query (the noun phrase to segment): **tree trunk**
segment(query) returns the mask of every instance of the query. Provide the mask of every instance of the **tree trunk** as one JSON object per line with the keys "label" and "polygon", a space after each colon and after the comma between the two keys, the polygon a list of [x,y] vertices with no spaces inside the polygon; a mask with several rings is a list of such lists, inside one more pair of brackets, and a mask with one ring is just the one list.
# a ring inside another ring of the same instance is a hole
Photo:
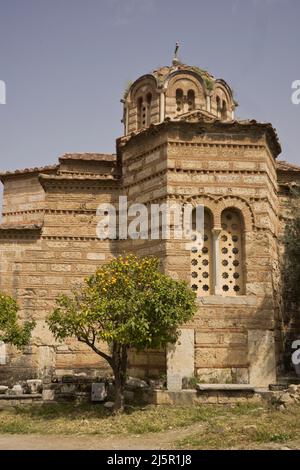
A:
{"label": "tree trunk", "polygon": [[113,345],[112,366],[114,374],[115,380],[115,397],[114,412],[124,412],[124,395],[126,382],[127,360],[127,347],[114,343]]}
{"label": "tree trunk", "polygon": [[124,410],[124,391],[125,387],[122,384],[120,378],[115,377],[115,399],[114,410],[116,413],[119,412],[123,412]]}

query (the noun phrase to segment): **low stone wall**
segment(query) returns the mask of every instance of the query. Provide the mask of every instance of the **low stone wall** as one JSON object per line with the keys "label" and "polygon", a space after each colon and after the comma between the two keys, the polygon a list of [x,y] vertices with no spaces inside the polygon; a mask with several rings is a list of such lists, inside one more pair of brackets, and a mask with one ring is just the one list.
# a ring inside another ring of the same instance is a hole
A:
{"label": "low stone wall", "polygon": [[177,405],[181,406],[187,405],[214,404],[218,404],[222,405],[226,404],[249,403],[259,402],[262,398],[259,393],[251,392],[241,392],[217,391],[200,392],[192,389],[190,390],[183,390],[179,392],[173,392],[166,390],[154,390],[152,394],[152,403],[156,405]]}
{"label": "low stone wall", "polygon": [[268,398],[272,405],[281,410],[283,410],[292,405],[296,403],[300,403],[300,384],[290,384],[287,389],[286,387],[282,390],[274,390],[270,392]]}
{"label": "low stone wall", "polygon": [[[241,403],[255,403],[265,399],[273,406],[283,409],[290,404],[300,401],[300,385],[272,385],[271,390],[265,389],[259,389],[243,384],[198,384],[196,389],[185,389],[178,391],[166,390],[164,381],[156,380],[144,381],[140,379],[130,377],[127,381],[125,395],[126,404],[139,405],[151,404],[156,405],[177,405],[181,406],[206,405],[229,405]],[[92,378],[82,374],[75,376],[64,376],[59,378],[55,377],[44,381],[33,379],[17,384],[10,388],[6,386],[0,386],[0,408],[11,406],[41,405],[47,403],[65,403],[70,402],[76,404],[84,402],[107,403],[114,401],[114,385],[112,377],[104,377]]]}
{"label": "low stone wall", "polygon": [[0,410],[4,408],[10,407],[34,405],[42,405],[44,402],[42,398],[42,394],[23,394],[19,395],[0,395]]}
{"label": "low stone wall", "polygon": [[44,401],[67,402],[87,402],[91,400],[92,383],[99,383],[101,379],[99,378],[91,378],[84,375],[79,375],[77,376],[63,376],[60,378],[54,378],[51,380],[44,380],[43,385],[43,392],[42,392]]}
{"label": "low stone wall", "polygon": [[[43,380],[33,379],[19,382],[11,387],[2,385],[0,387],[0,403],[10,404],[14,406],[18,404],[31,404],[38,401],[42,403],[62,403],[71,402],[75,404],[94,401],[96,403],[114,400],[114,382],[112,377],[91,377],[83,373],[73,375],[55,376]],[[163,388],[166,383],[162,380],[151,380],[145,381],[137,378],[129,377],[126,385],[125,398],[127,403],[138,404],[152,403],[152,392],[154,388]]]}

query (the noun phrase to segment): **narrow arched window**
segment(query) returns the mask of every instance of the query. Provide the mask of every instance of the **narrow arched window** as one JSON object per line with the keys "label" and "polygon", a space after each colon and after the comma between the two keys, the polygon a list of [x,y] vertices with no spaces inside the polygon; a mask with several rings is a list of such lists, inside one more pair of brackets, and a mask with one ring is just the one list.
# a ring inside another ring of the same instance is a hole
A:
{"label": "narrow arched window", "polygon": [[220,270],[221,280],[221,289],[222,295],[226,295],[230,296],[243,294],[244,289],[243,268],[243,223],[241,215],[239,212],[233,209],[227,209],[223,211],[221,218],[222,230],[220,234],[220,254],[221,266]]}
{"label": "narrow arched window", "polygon": [[137,128],[139,129],[143,127],[142,122],[143,124],[143,99],[141,96],[137,101]]}
{"label": "narrow arched window", "polygon": [[217,96],[216,99],[216,108],[217,116],[220,117],[221,117],[221,101],[219,96]]}
{"label": "narrow arched window", "polygon": [[[204,223],[203,246],[199,247],[196,239],[194,245],[192,242],[191,253],[191,287],[197,294],[197,296],[204,296],[212,294],[212,218],[210,212],[205,209],[204,214]],[[195,225],[196,210],[193,213],[193,230],[195,230],[196,223]]]}
{"label": "narrow arched window", "polygon": [[149,126],[151,122],[151,112],[152,98],[152,94],[150,93],[148,93],[146,97],[146,125]]}
{"label": "narrow arched window", "polygon": [[195,109],[195,94],[194,90],[188,90],[187,98],[188,104],[188,111],[191,111]]}
{"label": "narrow arched window", "polygon": [[177,89],[176,92],[176,112],[179,113],[183,111],[184,100],[182,99],[184,98],[183,91],[182,89]]}
{"label": "narrow arched window", "polygon": [[224,99],[222,103],[221,118],[225,120],[227,117],[227,105],[225,100]]}

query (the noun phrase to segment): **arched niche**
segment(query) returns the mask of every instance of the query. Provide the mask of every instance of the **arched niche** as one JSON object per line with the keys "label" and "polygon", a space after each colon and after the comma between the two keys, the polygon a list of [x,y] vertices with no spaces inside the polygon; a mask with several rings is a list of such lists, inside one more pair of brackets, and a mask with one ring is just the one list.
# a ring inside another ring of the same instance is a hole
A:
{"label": "arched niche", "polygon": [[232,111],[234,107],[232,93],[230,89],[227,84],[221,80],[216,80],[211,96],[211,112],[218,117],[223,120],[228,120],[232,119]]}
{"label": "arched niche", "polygon": [[142,129],[147,127],[153,123],[159,122],[159,95],[157,92],[157,83],[155,77],[148,75],[139,79],[131,86],[124,105],[126,108],[126,112],[127,126],[125,125],[128,133]]}
{"label": "arched niche", "polygon": [[201,78],[185,71],[186,72],[177,72],[171,75],[165,83],[164,86],[166,90],[166,117],[174,117],[178,115],[183,114],[196,109],[206,109],[206,97],[205,86]]}

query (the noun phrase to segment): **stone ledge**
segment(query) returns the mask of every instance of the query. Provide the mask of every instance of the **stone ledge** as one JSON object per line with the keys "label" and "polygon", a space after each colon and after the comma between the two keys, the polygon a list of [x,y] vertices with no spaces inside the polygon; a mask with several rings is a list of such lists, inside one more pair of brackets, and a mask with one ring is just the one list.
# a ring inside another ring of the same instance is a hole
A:
{"label": "stone ledge", "polygon": [[239,305],[256,306],[258,303],[259,299],[255,296],[232,296],[210,295],[211,296],[207,296],[199,297],[197,300],[198,305]]}
{"label": "stone ledge", "polygon": [[27,224],[23,223],[19,224],[10,224],[6,223],[4,224],[0,224],[0,230],[3,231],[33,231],[40,230],[43,228],[43,224],[39,223],[33,224]]}
{"label": "stone ledge", "polygon": [[226,392],[227,391],[232,392],[236,391],[239,392],[248,391],[253,392],[255,391],[255,387],[249,384],[197,384],[196,387],[198,391],[222,391]]}
{"label": "stone ledge", "polygon": [[199,390],[192,389],[188,390],[184,390],[177,392],[173,392],[166,390],[154,390],[148,398],[148,403],[151,403],[155,405],[174,405],[187,406],[213,404],[221,405],[243,403],[256,403],[261,401],[262,395],[251,390],[240,390],[233,392],[227,390],[198,392]]}
{"label": "stone ledge", "polygon": [[14,395],[6,394],[0,395],[0,400],[24,400],[29,399],[27,400],[34,399],[40,399],[42,398],[42,394],[36,393],[38,394],[12,394]]}

